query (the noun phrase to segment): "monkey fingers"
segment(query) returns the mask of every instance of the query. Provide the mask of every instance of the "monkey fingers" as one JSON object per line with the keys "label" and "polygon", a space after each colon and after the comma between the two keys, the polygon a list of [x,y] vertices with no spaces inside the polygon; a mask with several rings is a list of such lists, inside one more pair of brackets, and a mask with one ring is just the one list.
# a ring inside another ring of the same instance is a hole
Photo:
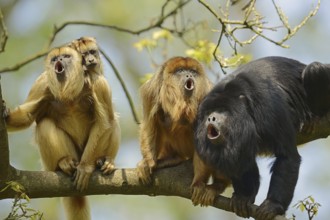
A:
{"label": "monkey fingers", "polygon": [[200,185],[198,186],[193,186],[192,191],[192,197],[191,199],[194,206],[201,205],[202,205],[202,197],[205,192],[205,184],[204,186]]}
{"label": "monkey fingers", "polygon": [[101,167],[100,166],[100,170],[101,170],[103,174],[108,174],[112,173],[115,169],[115,165],[114,164],[113,159],[112,159],[109,157],[105,157],[105,158]]}
{"label": "monkey fingers", "polygon": [[71,176],[73,175],[75,170],[76,170],[77,163],[78,162],[71,157],[72,156],[66,156],[68,157],[64,157],[60,159],[58,163],[58,167],[65,173]]}
{"label": "monkey fingers", "polygon": [[152,171],[147,164],[146,160],[144,159],[140,161],[137,166],[137,173],[139,178],[142,182],[142,183],[146,185],[151,184],[152,181],[151,176],[151,171]]}
{"label": "monkey fingers", "polygon": [[77,190],[81,191],[85,190],[88,186],[89,180],[92,173],[95,169],[95,166],[93,165],[85,165],[79,164],[77,167],[77,169],[74,178],[74,185],[76,186]]}
{"label": "monkey fingers", "polygon": [[283,206],[278,203],[270,201],[272,200],[266,199],[259,207],[257,210],[257,214],[256,219],[259,220],[272,220],[277,215],[283,215],[285,212]]}
{"label": "monkey fingers", "polygon": [[250,216],[250,209],[249,205],[251,204],[248,197],[235,195],[235,192],[232,197],[230,202],[230,206],[232,210],[233,211],[239,216],[245,218],[251,217]]}

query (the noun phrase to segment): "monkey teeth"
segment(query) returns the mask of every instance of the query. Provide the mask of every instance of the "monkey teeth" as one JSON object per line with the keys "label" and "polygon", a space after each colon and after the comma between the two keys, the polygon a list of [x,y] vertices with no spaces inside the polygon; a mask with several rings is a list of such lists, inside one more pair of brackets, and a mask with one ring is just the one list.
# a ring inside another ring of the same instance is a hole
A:
{"label": "monkey teeth", "polygon": [[220,133],[216,127],[212,124],[209,124],[207,128],[207,137],[211,140],[217,139],[220,135]]}
{"label": "monkey teeth", "polygon": [[190,91],[194,89],[194,81],[192,79],[188,79],[185,84],[185,89]]}
{"label": "monkey teeth", "polygon": [[64,71],[65,70],[63,65],[61,61],[57,61],[55,65],[55,72],[58,74],[62,74]]}

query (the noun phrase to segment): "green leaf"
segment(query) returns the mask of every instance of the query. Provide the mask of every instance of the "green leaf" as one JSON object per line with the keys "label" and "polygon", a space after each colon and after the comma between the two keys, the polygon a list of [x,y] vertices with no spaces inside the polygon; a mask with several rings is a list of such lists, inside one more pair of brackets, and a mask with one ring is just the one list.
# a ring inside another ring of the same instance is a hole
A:
{"label": "green leaf", "polygon": [[299,208],[301,211],[301,212],[305,211],[305,207],[303,203],[302,202],[299,206]]}

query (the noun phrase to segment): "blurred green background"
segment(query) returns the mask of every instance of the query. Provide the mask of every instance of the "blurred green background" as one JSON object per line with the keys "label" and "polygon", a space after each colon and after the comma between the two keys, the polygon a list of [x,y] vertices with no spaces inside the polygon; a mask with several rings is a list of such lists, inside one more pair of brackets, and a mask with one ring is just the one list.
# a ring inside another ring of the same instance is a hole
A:
{"label": "blurred green background", "polygon": [[[165,1],[144,0],[134,1],[126,0],[64,1],[24,0],[18,1],[0,0],[0,4],[9,33],[9,38],[5,52],[0,54],[0,68],[10,66],[38,52],[46,45],[55,25],[59,25],[67,21],[80,20],[115,25],[135,30],[148,26],[160,13],[161,7]],[[89,196],[93,219],[154,219],[163,220],[178,219],[240,219],[233,214],[210,207],[206,208],[194,207],[189,200],[176,197],[159,197],[137,196],[109,195],[105,196]],[[139,79],[145,74],[155,71],[149,56],[145,51],[140,52],[132,45],[142,39],[151,36],[152,32],[147,33],[137,36],[97,27],[77,25],[67,27],[57,35],[53,47],[83,36],[95,36],[99,44],[112,59],[125,81],[141,119],[141,103],[137,92],[140,85]],[[284,49],[276,46],[262,39],[258,39],[251,45],[239,50],[252,55],[253,59],[273,55],[285,56],[309,63],[316,60],[322,62],[329,62],[330,44],[330,26],[329,1],[323,1],[318,14],[289,41],[290,49]],[[291,206],[311,194],[322,206],[316,219],[327,219],[330,215],[330,152],[329,139],[315,141],[305,145],[299,149],[302,159],[299,179]],[[104,61],[105,73],[113,92],[113,101],[116,107],[116,111],[120,113],[120,122],[122,130],[122,142],[116,161],[117,166],[121,168],[134,167],[141,158],[138,141],[138,127],[134,121],[127,100],[119,83],[108,64]],[[3,97],[6,101],[8,107],[12,108],[22,103],[26,97],[31,86],[39,74],[43,72],[43,57],[23,67],[19,71],[3,74],[1,80]],[[33,127],[22,131],[9,134],[11,164],[19,169],[30,170],[40,170],[41,166],[37,148],[33,141]],[[185,9],[186,20],[195,21],[206,21],[209,25],[198,35],[202,39],[207,39],[216,43],[217,33],[211,30],[220,27],[209,13],[196,1],[192,1]],[[316,1],[304,0],[296,0],[288,1],[282,0],[278,1],[288,15],[290,23],[296,24],[316,5]],[[64,215],[59,198],[32,199],[31,207],[44,213],[45,219],[63,219]],[[258,159],[262,183],[256,202],[258,204],[263,201],[267,193],[269,180],[269,165],[272,159]],[[267,21],[279,21],[269,0],[258,3],[259,10],[265,15]],[[174,39],[168,47],[168,56],[185,55],[187,47],[178,40]],[[0,200],[0,219],[6,217],[10,210],[12,200]],[[288,211],[288,216],[294,213],[298,219],[307,219],[307,215],[291,207]],[[152,59],[160,65],[163,61],[161,51],[156,50],[152,52]],[[274,37],[280,36],[281,32],[274,32]],[[216,81],[214,75],[210,74],[212,81]],[[209,0],[214,3],[218,2]]]}

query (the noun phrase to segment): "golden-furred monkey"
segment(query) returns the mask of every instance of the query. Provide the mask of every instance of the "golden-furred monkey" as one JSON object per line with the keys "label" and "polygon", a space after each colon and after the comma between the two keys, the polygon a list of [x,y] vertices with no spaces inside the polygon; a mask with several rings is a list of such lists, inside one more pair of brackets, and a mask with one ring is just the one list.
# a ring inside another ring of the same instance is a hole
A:
{"label": "golden-furred monkey", "polygon": [[[106,107],[100,104],[88,77],[85,72],[83,65],[84,61],[82,56],[79,52],[72,48],[66,46],[52,49],[47,56],[45,63],[45,70],[44,75],[39,82],[44,82],[46,86],[40,85],[43,90],[43,94],[30,97],[39,97],[34,100],[23,104],[12,111],[8,111],[6,117],[7,127],[12,130],[24,128],[30,126],[35,120],[36,124],[36,141],[39,147],[42,162],[45,170],[52,171],[56,171],[60,170],[69,175],[74,175],[74,183],[79,191],[87,188],[90,176],[95,169],[98,158],[114,157],[117,153],[119,138],[118,136],[114,137],[113,134],[119,134],[119,131],[112,131],[117,127],[112,127]],[[63,199],[68,219],[90,219],[89,207],[85,197],[68,197]],[[37,94],[32,91],[28,94]]]}
{"label": "golden-furred monkey", "polygon": [[165,62],[160,69],[150,80],[143,84],[140,91],[143,105],[143,119],[140,129],[140,145],[143,158],[138,164],[138,174],[141,181],[146,184],[151,183],[151,175],[154,169],[177,165],[179,163],[193,157],[194,153],[193,123],[196,116],[198,106],[203,97],[206,95],[211,88],[211,84],[206,75],[200,63],[196,59],[181,57],[174,57]]}

